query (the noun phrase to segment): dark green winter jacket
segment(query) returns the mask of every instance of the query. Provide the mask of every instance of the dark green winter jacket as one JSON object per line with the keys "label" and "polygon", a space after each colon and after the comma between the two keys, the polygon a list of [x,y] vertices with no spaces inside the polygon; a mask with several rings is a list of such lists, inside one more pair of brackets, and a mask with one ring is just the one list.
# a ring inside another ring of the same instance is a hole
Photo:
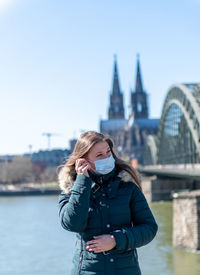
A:
{"label": "dark green winter jacket", "polygon": [[[71,275],[137,275],[141,273],[138,261],[138,256],[136,248],[146,245],[153,240],[158,230],[158,226],[150,209],[144,195],[134,182],[129,176],[127,180],[128,173],[125,171],[118,173],[115,167],[111,172],[105,175],[95,175],[89,172],[90,177],[80,174],[78,174],[70,193],[66,194],[63,190],[58,198],[59,206],[59,214],[62,227],[69,231],[76,232],[76,241]],[[86,249],[86,242],[93,239],[93,237],[102,234],[113,234],[117,245],[112,249],[108,251],[100,253],[95,253]]]}

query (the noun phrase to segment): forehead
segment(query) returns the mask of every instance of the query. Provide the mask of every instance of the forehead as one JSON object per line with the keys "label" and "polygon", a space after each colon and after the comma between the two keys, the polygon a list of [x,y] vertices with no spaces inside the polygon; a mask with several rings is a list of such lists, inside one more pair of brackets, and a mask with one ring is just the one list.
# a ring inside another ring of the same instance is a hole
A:
{"label": "forehead", "polygon": [[109,147],[109,146],[107,142],[103,141],[101,142],[99,142],[94,145],[91,149],[89,153],[93,154],[94,153],[105,151],[110,148]]}

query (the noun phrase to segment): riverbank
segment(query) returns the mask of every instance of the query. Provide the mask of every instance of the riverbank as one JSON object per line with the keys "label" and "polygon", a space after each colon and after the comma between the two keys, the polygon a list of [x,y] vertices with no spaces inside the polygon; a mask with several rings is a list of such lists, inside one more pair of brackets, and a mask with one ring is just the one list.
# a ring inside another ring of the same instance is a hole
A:
{"label": "riverbank", "polygon": [[0,196],[16,196],[43,195],[55,195],[60,193],[61,191],[59,188],[58,184],[54,182],[50,183],[30,183],[10,184],[6,185],[4,184],[0,184]]}

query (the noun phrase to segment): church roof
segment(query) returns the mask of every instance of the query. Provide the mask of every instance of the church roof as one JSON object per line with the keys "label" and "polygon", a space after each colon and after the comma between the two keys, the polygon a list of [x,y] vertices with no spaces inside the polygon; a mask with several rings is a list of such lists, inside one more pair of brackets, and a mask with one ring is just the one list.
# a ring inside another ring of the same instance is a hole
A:
{"label": "church roof", "polygon": [[111,119],[109,120],[101,120],[100,123],[100,131],[105,132],[118,130],[122,130],[124,129],[127,122],[127,120],[125,119]]}
{"label": "church roof", "polygon": [[160,119],[152,118],[153,119],[147,118],[142,118],[138,119],[135,119],[133,123],[133,125],[136,124],[138,124],[140,128],[155,129],[157,129],[158,128]]}

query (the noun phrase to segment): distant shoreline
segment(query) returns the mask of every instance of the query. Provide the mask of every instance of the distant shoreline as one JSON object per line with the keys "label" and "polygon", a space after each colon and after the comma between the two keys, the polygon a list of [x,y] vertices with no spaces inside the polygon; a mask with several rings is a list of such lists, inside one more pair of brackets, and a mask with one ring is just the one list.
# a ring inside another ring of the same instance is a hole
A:
{"label": "distant shoreline", "polygon": [[56,195],[60,194],[61,190],[57,189],[35,189],[33,190],[8,190],[0,191],[0,197],[7,196],[24,196],[41,195]]}
{"label": "distant shoreline", "polygon": [[1,183],[0,190],[0,197],[5,196],[21,196],[40,195],[56,195],[60,193],[61,191],[57,183],[53,182],[49,183],[24,183],[18,184],[12,185],[14,184],[6,185],[2,185]]}

